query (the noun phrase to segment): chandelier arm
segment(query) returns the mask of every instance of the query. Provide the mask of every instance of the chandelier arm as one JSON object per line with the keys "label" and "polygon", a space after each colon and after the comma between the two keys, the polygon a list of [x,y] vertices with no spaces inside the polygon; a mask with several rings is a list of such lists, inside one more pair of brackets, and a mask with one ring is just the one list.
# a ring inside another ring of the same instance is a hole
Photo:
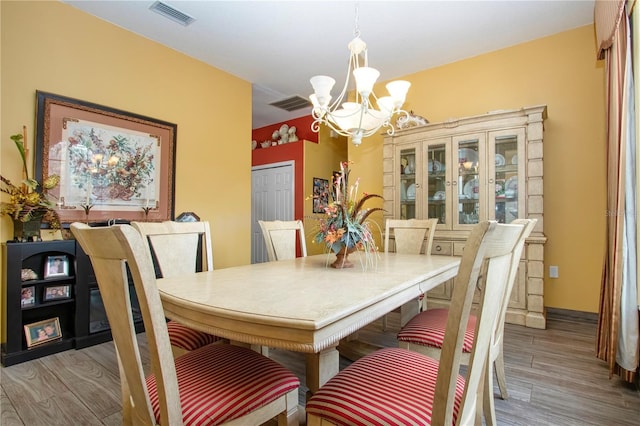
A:
{"label": "chandelier arm", "polygon": [[362,53],[363,57],[364,67],[368,67],[368,49],[369,48],[365,47]]}
{"label": "chandelier arm", "polygon": [[363,138],[365,137],[369,137],[376,133],[383,127],[389,127],[388,131],[387,132],[392,129],[393,129],[393,127],[389,122],[388,120],[375,128],[368,130],[363,132]]}
{"label": "chandelier arm", "polygon": [[[342,136],[349,137],[353,137],[353,133],[348,131],[344,130],[335,124],[325,116],[326,117],[317,117],[312,123],[311,128],[314,132],[318,133],[321,125],[325,125],[338,134]],[[395,134],[395,129],[388,119],[372,129],[366,130],[359,128],[362,132],[362,137],[369,137],[378,132],[381,128],[385,127],[387,128],[386,133],[391,136]],[[332,117],[328,113],[327,116]]]}
{"label": "chandelier arm", "polygon": [[363,99],[362,106],[359,111],[359,117],[357,129],[361,131],[364,130],[363,127],[363,123],[364,117],[368,110],[368,99]]}
{"label": "chandelier arm", "polygon": [[314,120],[311,125],[311,128],[312,132],[317,133],[319,133],[320,129],[320,125],[322,124],[322,119],[314,116]]}
{"label": "chandelier arm", "polygon": [[338,96],[330,105],[327,112],[333,111],[341,105],[344,100],[347,90],[352,68],[352,56],[351,54],[346,75],[345,83],[341,91]]}
{"label": "chandelier arm", "polygon": [[[345,84],[345,93],[348,92],[348,84],[352,76],[353,71],[359,68],[358,58],[357,55],[351,52],[350,59],[350,66]],[[357,81],[355,90],[354,88],[355,94],[355,102],[360,104],[360,96],[357,90]],[[354,79],[355,82],[355,76]]]}
{"label": "chandelier arm", "polygon": [[320,119],[315,121],[312,124],[312,130],[315,128],[319,129],[313,131],[319,131],[320,124],[323,124],[340,135],[343,136],[348,137],[352,137],[351,133],[347,132],[333,124],[334,123],[325,119]]}

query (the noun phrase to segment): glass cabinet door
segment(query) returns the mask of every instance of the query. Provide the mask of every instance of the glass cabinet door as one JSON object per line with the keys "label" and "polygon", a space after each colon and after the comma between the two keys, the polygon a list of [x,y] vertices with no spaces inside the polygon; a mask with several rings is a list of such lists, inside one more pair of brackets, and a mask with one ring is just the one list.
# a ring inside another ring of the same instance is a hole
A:
{"label": "glass cabinet door", "polygon": [[457,176],[452,182],[457,202],[457,213],[454,224],[454,228],[467,228],[476,224],[481,220],[485,219],[483,200],[486,189],[483,184],[486,171],[485,156],[485,138],[484,134],[460,136],[453,138],[452,144],[457,155]]}
{"label": "glass cabinet door", "polygon": [[420,183],[422,162],[420,158],[417,154],[419,145],[411,145],[409,146],[404,146],[396,154],[396,158],[399,162],[396,169],[399,174],[397,178],[399,182],[398,186],[400,195],[399,211],[396,213],[396,217],[403,219],[413,219],[421,217],[420,201],[423,195],[420,190]]}
{"label": "glass cabinet door", "polygon": [[524,197],[519,197],[518,188],[524,185],[524,173],[519,171],[524,171],[524,129],[516,129],[512,130],[492,132],[489,134],[490,140],[490,147],[489,158],[495,158],[494,166],[490,172],[489,182],[496,196],[489,196],[489,212],[495,212],[494,219],[501,223],[509,223],[518,218],[524,216]]}
{"label": "glass cabinet door", "polygon": [[431,141],[425,144],[426,174],[427,178],[426,188],[427,204],[427,218],[430,219],[437,218],[439,227],[447,227],[451,222],[451,210],[450,205],[451,201],[450,154],[450,150],[446,149],[451,139],[443,139]]}

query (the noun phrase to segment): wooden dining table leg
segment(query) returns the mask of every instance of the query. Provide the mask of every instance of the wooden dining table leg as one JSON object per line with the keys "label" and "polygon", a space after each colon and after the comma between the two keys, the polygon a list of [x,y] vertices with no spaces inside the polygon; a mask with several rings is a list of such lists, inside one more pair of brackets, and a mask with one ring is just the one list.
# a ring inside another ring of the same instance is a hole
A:
{"label": "wooden dining table leg", "polygon": [[411,301],[404,304],[400,307],[400,326],[402,327],[421,311],[423,300],[417,299]]}
{"label": "wooden dining table leg", "polygon": [[339,354],[337,350],[337,345],[325,349],[318,353],[306,353],[306,384],[311,394],[314,393],[331,378],[339,372]]}

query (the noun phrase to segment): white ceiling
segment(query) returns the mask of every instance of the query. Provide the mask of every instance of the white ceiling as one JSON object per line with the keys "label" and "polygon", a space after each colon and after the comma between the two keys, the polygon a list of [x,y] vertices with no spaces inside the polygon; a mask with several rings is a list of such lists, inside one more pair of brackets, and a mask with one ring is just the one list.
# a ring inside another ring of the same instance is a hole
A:
{"label": "white ceiling", "polygon": [[149,10],[153,0],[119,1],[84,0],[63,2],[251,82],[253,86],[253,129],[309,114],[309,108],[289,113],[267,104],[297,95],[307,98],[312,91],[308,78],[318,74],[333,76],[337,80],[336,87],[344,85],[348,55],[347,43],[353,38],[358,5],[358,20],[361,38],[368,43],[370,65],[381,71],[380,81],[384,81],[589,24],[593,22],[594,0],[388,1],[200,1],[166,0],[165,3],[196,19],[190,26],[184,26]]}

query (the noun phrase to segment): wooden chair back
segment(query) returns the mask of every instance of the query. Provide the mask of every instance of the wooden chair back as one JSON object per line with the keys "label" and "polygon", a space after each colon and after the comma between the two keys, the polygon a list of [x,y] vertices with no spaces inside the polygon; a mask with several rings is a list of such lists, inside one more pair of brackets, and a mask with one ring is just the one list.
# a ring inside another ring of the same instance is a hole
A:
{"label": "wooden chair back", "polygon": [[152,370],[155,375],[159,394],[165,396],[160,399],[162,418],[167,420],[165,424],[182,424],[182,416],[176,371],[161,300],[156,285],[155,271],[145,243],[140,234],[133,227],[126,225],[117,225],[109,227],[90,227],[85,224],[73,223],[70,230],[91,259],[110,324],[119,362],[123,395],[123,416],[132,416],[132,424],[156,424],[145,380],[145,375],[139,349],[130,307],[129,283],[127,276],[127,268],[131,273],[142,314],[147,338]]}
{"label": "wooden chair back", "polygon": [[[423,220],[413,219],[387,219],[385,225],[384,250],[386,252],[392,251],[397,253],[408,254],[421,254],[430,255],[433,243],[434,236],[438,219],[427,219]],[[426,295],[423,295],[414,306],[407,305],[395,310],[400,312],[401,318],[400,322],[403,326],[414,314],[422,309],[426,309]],[[388,327],[388,315],[382,316],[382,328],[386,331]],[[391,238],[392,234],[394,242],[394,250],[391,250]]]}
{"label": "wooden chair back", "polygon": [[390,251],[390,240],[391,234],[393,234],[395,243],[395,252],[406,254],[431,254],[431,249],[438,219],[428,219],[424,220],[412,219],[405,220],[399,219],[386,219],[385,229],[384,252]]}
{"label": "wooden chair back", "polygon": [[525,231],[524,224],[499,224],[494,221],[484,221],[474,227],[465,245],[458,274],[455,280],[437,378],[433,411],[432,424],[451,424],[456,383],[461,362],[463,341],[478,279],[491,284],[484,287],[478,312],[473,349],[470,358],[461,408],[457,424],[472,424],[475,420],[477,404],[482,404],[482,395],[484,374],[489,357],[489,350],[511,272],[516,247]]}
{"label": "wooden chair back", "polygon": [[152,257],[156,260],[162,277],[170,277],[200,271],[213,270],[213,261],[211,235],[209,222],[205,221],[195,222],[184,222],[167,221],[163,222],[132,222],[131,224],[148,242]]}
{"label": "wooden chair back", "polygon": [[507,282],[507,286],[505,290],[502,303],[500,309],[498,320],[493,339],[492,346],[500,345],[501,349],[504,330],[504,325],[508,306],[513,287],[516,280],[519,266],[527,237],[529,236],[536,225],[538,219],[517,219],[510,223],[524,225],[524,230],[519,240],[516,245],[512,258],[512,262]]}
{"label": "wooden chair back", "polygon": [[298,240],[299,242],[302,257],[307,257],[306,243],[303,223],[301,220],[291,221],[282,221],[277,220],[273,221],[259,221],[263,235],[269,261],[292,259],[296,258],[296,246]]}

